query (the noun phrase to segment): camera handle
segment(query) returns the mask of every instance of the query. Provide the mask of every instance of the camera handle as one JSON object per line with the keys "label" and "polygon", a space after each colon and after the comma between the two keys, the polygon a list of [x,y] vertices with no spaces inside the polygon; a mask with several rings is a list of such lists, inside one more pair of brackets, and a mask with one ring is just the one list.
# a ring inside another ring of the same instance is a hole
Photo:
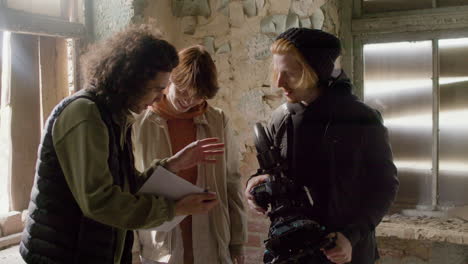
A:
{"label": "camera handle", "polygon": [[303,186],[308,199],[312,207],[314,206],[314,202],[309,190],[307,186],[303,185],[305,186]]}

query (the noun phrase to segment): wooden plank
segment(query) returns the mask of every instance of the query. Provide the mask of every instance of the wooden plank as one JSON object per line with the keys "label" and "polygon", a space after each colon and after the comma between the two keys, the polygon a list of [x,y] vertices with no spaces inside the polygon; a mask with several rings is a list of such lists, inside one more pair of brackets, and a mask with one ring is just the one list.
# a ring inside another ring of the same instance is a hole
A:
{"label": "wooden plank", "polygon": [[41,80],[40,88],[41,108],[41,124],[44,125],[53,108],[64,98],[68,95],[68,81],[67,44],[65,39],[50,37],[39,37],[39,55],[40,61],[39,61]]}
{"label": "wooden plank", "polygon": [[351,30],[351,23],[348,22],[352,20],[353,13],[352,15],[352,11],[353,1],[351,0],[345,0],[342,2],[341,25],[340,24],[341,30],[340,38],[342,41],[343,52],[342,56],[341,65],[344,70],[351,79],[353,78],[353,38]]}
{"label": "wooden plank", "polygon": [[49,36],[55,36],[67,38],[80,38],[85,37],[85,26],[80,23],[74,23],[54,18],[29,13],[3,7],[0,7],[0,26],[0,30],[9,31],[17,33],[22,33]]}
{"label": "wooden plank", "polygon": [[38,146],[40,141],[40,104],[39,81],[38,52],[38,37],[29,35],[17,34],[12,33],[11,38],[11,55],[12,53],[10,104],[11,110],[11,145],[12,149],[11,158],[11,177],[10,182],[11,206],[10,210],[21,211],[27,208],[29,203],[31,190],[33,183]]}

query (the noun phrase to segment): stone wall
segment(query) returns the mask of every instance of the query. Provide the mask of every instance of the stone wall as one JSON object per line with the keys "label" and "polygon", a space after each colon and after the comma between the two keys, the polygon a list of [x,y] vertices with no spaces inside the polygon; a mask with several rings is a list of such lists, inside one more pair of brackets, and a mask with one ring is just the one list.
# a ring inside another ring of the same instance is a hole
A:
{"label": "stone wall", "polygon": [[253,0],[247,1],[211,0],[191,0],[187,1],[173,0],[148,1],[137,21],[155,23],[162,31],[166,38],[179,49],[196,44],[204,44],[212,54],[217,66],[221,88],[217,96],[210,103],[223,109],[228,114],[232,121],[238,137],[240,149],[243,157],[242,171],[244,175],[250,175],[256,168],[256,162],[253,153],[253,123],[258,122],[265,122],[273,109],[280,105],[284,100],[279,90],[270,87],[270,79],[271,57],[269,48],[277,34],[292,26],[298,26],[320,28],[336,34],[340,33],[338,0]]}
{"label": "stone wall", "polygon": [[[228,115],[236,132],[239,149],[242,155],[242,173],[245,179],[256,171],[257,165],[253,144],[253,125],[257,122],[266,122],[272,111],[284,101],[280,91],[270,86],[271,55],[269,49],[275,37],[289,27],[306,27],[322,29],[336,34],[340,34],[340,25],[338,0],[245,0],[241,1],[229,0],[160,0],[156,1],[148,1],[141,14],[136,14],[139,22],[155,23],[163,32],[166,38],[179,49],[196,44],[204,44],[212,55],[217,65],[221,89],[216,97],[209,104],[222,108]],[[266,234],[268,221],[249,212],[249,238],[247,252],[247,263],[259,263],[263,251],[262,246]]]}
{"label": "stone wall", "polygon": [[107,37],[124,28],[131,23],[135,13],[134,2],[138,2],[138,0],[99,0],[89,1],[87,7],[91,10],[88,10],[88,22],[90,25],[90,34],[94,41],[98,41]]}

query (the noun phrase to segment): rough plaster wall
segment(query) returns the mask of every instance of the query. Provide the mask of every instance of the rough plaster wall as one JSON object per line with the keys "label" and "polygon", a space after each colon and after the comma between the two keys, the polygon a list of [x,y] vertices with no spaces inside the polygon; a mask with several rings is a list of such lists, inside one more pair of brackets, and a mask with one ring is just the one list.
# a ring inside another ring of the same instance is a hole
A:
{"label": "rough plaster wall", "polygon": [[134,2],[142,2],[139,0],[89,0],[90,7],[92,11],[92,25],[93,39],[97,41],[105,38],[120,30],[130,24],[134,15],[135,11],[134,6]]}
{"label": "rough plaster wall", "polygon": [[[270,72],[271,56],[268,48],[277,34],[292,26],[299,26],[320,28],[333,33],[339,33],[339,5],[337,0],[244,0],[240,1],[216,0],[160,0],[148,2],[138,22],[153,22],[162,30],[168,40],[175,44],[179,49],[195,44],[204,44],[211,52],[218,68],[219,80],[221,88],[217,96],[210,103],[223,109],[230,118],[237,135],[242,156],[242,172],[245,177],[253,173],[258,168],[253,148],[253,126],[255,122],[266,122],[272,110],[281,104],[284,100],[279,90],[270,87]],[[180,15],[183,9],[190,10],[201,10],[197,13],[185,13],[191,15]],[[204,9],[208,2],[209,10]],[[211,14],[205,17],[201,14]],[[175,4],[178,9],[174,9]]]}

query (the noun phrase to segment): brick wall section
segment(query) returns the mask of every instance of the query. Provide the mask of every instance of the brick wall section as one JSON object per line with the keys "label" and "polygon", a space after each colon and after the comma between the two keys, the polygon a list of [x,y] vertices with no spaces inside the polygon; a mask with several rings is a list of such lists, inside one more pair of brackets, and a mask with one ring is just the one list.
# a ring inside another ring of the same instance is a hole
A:
{"label": "brick wall section", "polygon": [[268,230],[269,226],[269,219],[265,216],[256,214],[256,213],[250,210],[248,212],[248,241],[246,245],[246,249],[245,264],[255,264],[262,263],[264,249],[263,242],[267,237]]}

